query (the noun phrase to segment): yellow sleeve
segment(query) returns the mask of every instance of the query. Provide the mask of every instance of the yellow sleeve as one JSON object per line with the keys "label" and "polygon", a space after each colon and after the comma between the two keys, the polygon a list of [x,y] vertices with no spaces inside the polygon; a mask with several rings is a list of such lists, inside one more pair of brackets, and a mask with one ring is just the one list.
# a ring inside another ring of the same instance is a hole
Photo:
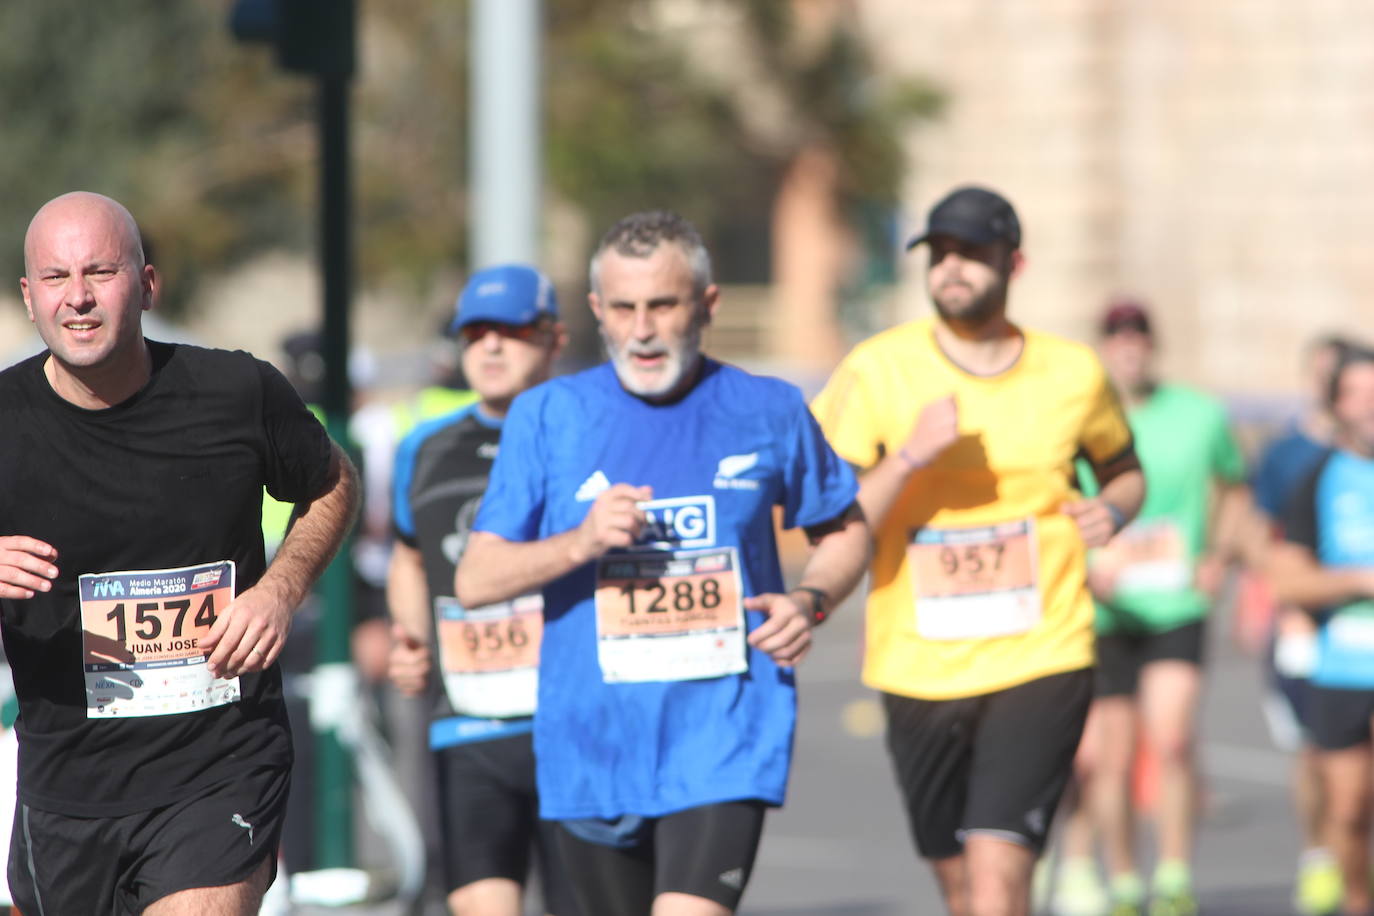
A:
{"label": "yellow sleeve", "polygon": [[871,468],[881,457],[879,428],[867,380],[847,358],[834,372],[824,388],[812,402],[811,408],[832,448],[844,461],[862,469]]}
{"label": "yellow sleeve", "polygon": [[1093,400],[1085,417],[1079,443],[1083,452],[1092,464],[1099,467],[1123,455],[1133,444],[1133,437],[1118,396],[1100,364],[1094,358],[1092,362],[1093,381],[1089,396]]}

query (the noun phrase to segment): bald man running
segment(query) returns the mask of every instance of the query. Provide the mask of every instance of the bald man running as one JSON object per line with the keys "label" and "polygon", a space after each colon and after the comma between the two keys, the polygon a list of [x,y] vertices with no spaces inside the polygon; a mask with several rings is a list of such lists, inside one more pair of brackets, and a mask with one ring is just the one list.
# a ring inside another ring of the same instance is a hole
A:
{"label": "bald man running", "polygon": [[[247,354],[145,341],[140,318],[153,304],[159,276],[145,260],[137,226],[125,207],[101,195],[75,191],[40,208],[25,234],[22,298],[47,350],[0,373],[0,605],[0,620],[20,702],[19,800],[9,859],[9,883],[25,914],[253,914],[272,878],[289,780],[291,749],[277,659],[297,606],[337,548],[357,506],[354,470],[278,372]],[[267,568],[260,526],[261,488],[301,506],[301,516]]]}

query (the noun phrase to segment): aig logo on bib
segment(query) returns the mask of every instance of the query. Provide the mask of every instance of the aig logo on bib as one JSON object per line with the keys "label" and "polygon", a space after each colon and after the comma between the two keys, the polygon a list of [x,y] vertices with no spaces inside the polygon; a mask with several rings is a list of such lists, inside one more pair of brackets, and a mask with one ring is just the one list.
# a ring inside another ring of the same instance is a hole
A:
{"label": "aig logo on bib", "polygon": [[646,516],[646,524],[636,544],[658,548],[688,548],[715,545],[715,505],[713,496],[706,495],[654,500],[638,504]]}

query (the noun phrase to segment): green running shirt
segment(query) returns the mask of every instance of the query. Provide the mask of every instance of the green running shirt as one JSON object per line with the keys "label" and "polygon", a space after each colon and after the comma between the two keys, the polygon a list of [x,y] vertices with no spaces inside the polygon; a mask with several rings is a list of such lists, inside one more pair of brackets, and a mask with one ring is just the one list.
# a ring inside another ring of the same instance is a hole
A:
{"label": "green running shirt", "polygon": [[[1117,569],[1116,590],[1110,602],[1096,602],[1095,630],[1101,634],[1166,631],[1204,618],[1211,600],[1194,586],[1194,574],[1206,541],[1213,483],[1239,483],[1245,479],[1244,461],[1221,402],[1183,385],[1159,385],[1147,401],[1126,411],[1146,480],[1148,493],[1138,517],[1092,558],[1092,564],[1109,564]],[[1098,492],[1090,471],[1080,463],[1085,495]]]}

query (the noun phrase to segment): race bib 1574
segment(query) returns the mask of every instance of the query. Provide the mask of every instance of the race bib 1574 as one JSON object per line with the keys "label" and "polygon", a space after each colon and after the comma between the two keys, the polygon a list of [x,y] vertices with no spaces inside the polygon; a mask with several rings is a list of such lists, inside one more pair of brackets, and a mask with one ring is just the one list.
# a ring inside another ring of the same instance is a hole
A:
{"label": "race bib 1574", "polygon": [[235,702],[240,698],[239,678],[213,678],[206,668],[207,656],[198,643],[208,635],[219,614],[234,598],[235,562],[227,561],[172,569],[85,574],[78,577],[88,718],[128,717],[179,714]]}

